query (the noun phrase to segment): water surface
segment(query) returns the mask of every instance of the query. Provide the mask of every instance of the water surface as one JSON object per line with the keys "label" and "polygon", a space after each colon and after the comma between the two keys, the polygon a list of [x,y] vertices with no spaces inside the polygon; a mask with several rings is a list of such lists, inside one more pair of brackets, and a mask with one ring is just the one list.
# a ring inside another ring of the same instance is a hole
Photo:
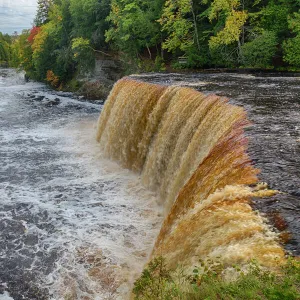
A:
{"label": "water surface", "polygon": [[271,223],[283,231],[291,232],[288,242],[285,246],[292,254],[299,255],[300,251],[300,174],[300,77],[291,76],[289,77],[279,76],[275,74],[247,74],[225,73],[169,74],[151,73],[149,74],[134,75],[131,77],[141,80],[154,83],[192,87],[206,94],[212,93],[228,97],[230,102],[245,108],[252,123],[247,132],[250,141],[249,146],[249,153],[255,164],[261,171],[259,179],[268,184],[270,188],[280,190],[282,194],[266,199],[254,199],[254,207],[265,213]]}
{"label": "water surface", "polygon": [[95,140],[95,125],[102,107],[101,101],[92,103],[79,101],[70,94],[53,92],[40,83],[24,83],[23,75],[9,69],[0,69],[0,155],[1,159],[0,182],[0,299],[9,296],[16,300],[21,299],[113,299],[117,298],[124,299],[128,293],[132,281],[141,270],[152,248],[160,223],[154,195],[141,187],[138,176],[101,157],[98,145]]}

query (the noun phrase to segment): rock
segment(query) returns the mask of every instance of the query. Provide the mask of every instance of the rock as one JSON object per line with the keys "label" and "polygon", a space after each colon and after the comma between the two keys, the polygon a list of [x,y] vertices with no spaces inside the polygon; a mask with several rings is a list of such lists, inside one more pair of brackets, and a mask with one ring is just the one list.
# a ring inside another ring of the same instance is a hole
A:
{"label": "rock", "polygon": [[53,99],[49,100],[51,99],[47,99],[47,101],[45,105],[49,107],[55,106],[59,104],[60,103],[60,99],[58,98]]}
{"label": "rock", "polygon": [[58,199],[56,198],[60,198],[64,195],[60,193],[60,194],[55,195],[54,198]]}
{"label": "rock", "polygon": [[291,192],[292,195],[300,197],[300,190],[295,190]]}
{"label": "rock", "polygon": [[46,96],[36,96],[34,100],[38,101],[42,101],[45,97]]}

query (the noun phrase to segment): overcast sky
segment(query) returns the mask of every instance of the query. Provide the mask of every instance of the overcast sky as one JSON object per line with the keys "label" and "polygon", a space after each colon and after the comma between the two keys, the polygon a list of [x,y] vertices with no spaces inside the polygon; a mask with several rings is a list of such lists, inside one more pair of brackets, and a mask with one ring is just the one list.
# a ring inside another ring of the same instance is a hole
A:
{"label": "overcast sky", "polygon": [[7,33],[11,34],[16,30],[19,34],[24,29],[31,29],[32,25],[36,12],[37,0],[0,0],[0,31],[3,33]]}

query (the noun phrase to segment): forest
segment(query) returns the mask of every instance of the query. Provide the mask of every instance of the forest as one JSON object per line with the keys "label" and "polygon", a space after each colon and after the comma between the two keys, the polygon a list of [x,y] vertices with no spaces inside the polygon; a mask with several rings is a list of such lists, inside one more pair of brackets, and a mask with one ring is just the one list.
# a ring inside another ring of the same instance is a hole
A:
{"label": "forest", "polygon": [[29,77],[48,82],[55,87],[61,86],[73,78],[76,73],[85,72],[94,66],[95,57],[113,57],[123,62],[125,70],[140,71],[162,71],[168,68],[176,69],[247,68],[297,71],[300,67],[300,0],[127,0],[38,0],[38,8],[33,27],[16,36],[0,35],[0,62],[8,62],[10,66],[24,69]]}

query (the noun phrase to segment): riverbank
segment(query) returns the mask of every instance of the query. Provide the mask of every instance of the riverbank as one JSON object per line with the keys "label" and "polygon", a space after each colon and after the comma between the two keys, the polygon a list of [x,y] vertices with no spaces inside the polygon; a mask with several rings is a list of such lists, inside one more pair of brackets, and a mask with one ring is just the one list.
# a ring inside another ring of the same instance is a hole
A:
{"label": "riverbank", "polygon": [[[97,75],[93,75],[86,78],[81,77],[80,79],[72,79],[59,89],[55,89],[67,92],[71,92],[90,100],[105,100],[114,84],[116,81],[127,73],[122,69],[119,69],[119,73],[114,77],[114,80],[109,79],[109,76]],[[192,75],[196,76],[202,74],[230,74],[251,75],[257,77],[300,77],[300,71],[273,70],[251,69],[230,69],[226,68],[206,69],[176,69],[169,67],[167,71],[155,72],[140,72],[126,75],[129,76],[155,77],[159,74],[163,77],[171,76],[178,74],[178,76],[183,75]]]}

